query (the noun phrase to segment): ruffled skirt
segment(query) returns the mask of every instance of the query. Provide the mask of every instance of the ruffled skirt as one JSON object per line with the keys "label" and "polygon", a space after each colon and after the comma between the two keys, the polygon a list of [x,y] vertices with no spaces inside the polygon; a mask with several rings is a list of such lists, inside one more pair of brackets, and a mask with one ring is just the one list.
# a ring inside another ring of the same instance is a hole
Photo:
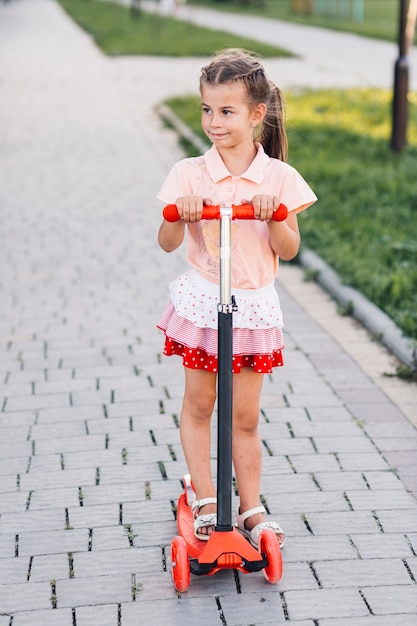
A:
{"label": "ruffled skirt", "polygon": [[[218,335],[217,331],[218,317],[217,306],[220,300],[219,286],[201,277],[196,270],[191,269],[170,284],[170,300],[157,326],[165,333],[164,354],[168,356],[175,354],[181,356],[185,367],[217,372]],[[278,295],[273,285],[256,290],[232,289],[238,309],[233,315],[233,373],[238,373],[242,367],[251,367],[256,373],[271,373],[273,367],[283,366],[282,350],[284,346],[282,333],[283,321]]]}

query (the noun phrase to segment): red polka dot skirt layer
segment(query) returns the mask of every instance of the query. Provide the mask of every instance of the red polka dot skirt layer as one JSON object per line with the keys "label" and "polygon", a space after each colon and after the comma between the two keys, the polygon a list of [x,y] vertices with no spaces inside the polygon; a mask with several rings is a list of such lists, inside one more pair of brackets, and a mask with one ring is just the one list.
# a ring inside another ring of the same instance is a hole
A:
{"label": "red polka dot skirt layer", "polygon": [[[182,357],[184,366],[191,369],[200,369],[215,373],[218,371],[218,361],[217,356],[208,354],[202,348],[188,348],[184,345],[166,337],[164,349],[164,355],[168,356],[177,355]],[[257,373],[272,373],[272,368],[283,366],[283,361],[282,350],[278,350],[271,355],[234,355],[232,362],[232,370],[233,374],[239,373],[242,367],[251,367]]]}
{"label": "red polka dot skirt layer", "polygon": [[[170,285],[170,300],[157,326],[165,333],[164,355],[181,355],[185,367],[213,372],[217,372],[218,367],[217,356],[218,344],[217,321],[217,304],[219,300],[219,286],[202,278],[195,270],[189,270]],[[284,346],[282,331],[283,324],[278,295],[273,285],[256,290],[231,289],[237,303],[238,311],[233,313],[233,372],[238,373],[242,367],[251,367],[257,373],[271,373],[273,367],[283,366],[282,350]]]}

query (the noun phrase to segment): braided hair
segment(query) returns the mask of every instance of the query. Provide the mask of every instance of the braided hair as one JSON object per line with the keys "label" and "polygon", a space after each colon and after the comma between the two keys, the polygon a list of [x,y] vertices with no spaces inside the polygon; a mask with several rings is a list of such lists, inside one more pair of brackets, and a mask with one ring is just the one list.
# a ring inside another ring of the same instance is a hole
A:
{"label": "braided hair", "polygon": [[200,79],[200,91],[204,85],[229,84],[240,80],[245,85],[247,93],[249,106],[254,106],[263,103],[268,107],[261,126],[254,138],[262,144],[266,153],[271,157],[286,161],[288,150],[288,143],[285,129],[284,112],[284,102],[282,93],[278,87],[271,81],[267,77],[263,66],[254,54],[245,50],[232,48],[222,51],[213,58],[210,64],[202,68]]}

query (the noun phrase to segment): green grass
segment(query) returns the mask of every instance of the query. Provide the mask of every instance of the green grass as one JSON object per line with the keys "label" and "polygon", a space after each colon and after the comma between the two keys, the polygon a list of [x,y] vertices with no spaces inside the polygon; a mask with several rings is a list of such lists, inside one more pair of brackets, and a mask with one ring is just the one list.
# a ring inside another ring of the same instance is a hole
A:
{"label": "green grass", "polygon": [[109,2],[90,0],[60,0],[61,5],[78,24],[93,37],[97,45],[108,55],[208,56],[212,55],[216,50],[227,47],[244,47],[255,51],[264,56],[290,56],[290,54],[279,47],[260,43],[247,38],[196,26],[186,21],[182,21],[158,14],[151,14],[143,11],[135,18],[128,8]]}
{"label": "green grass", "polygon": [[[320,14],[316,12],[310,15],[303,11],[297,12],[293,10],[295,0],[243,0],[190,0],[191,4],[207,6],[220,10],[259,15],[263,16],[296,23],[318,26],[335,30],[350,32],[369,37],[392,41],[398,41],[399,17],[400,0],[364,0],[363,22],[353,20],[352,4],[346,6],[346,0],[324,0],[328,3],[323,5],[323,0],[321,6],[328,6],[327,14]],[[351,6],[348,16],[344,15],[343,10],[347,6]],[[330,7],[337,7],[336,11],[332,11]],[[301,6],[307,6],[299,0]],[[417,43],[417,34],[413,40]],[[321,4],[316,0],[316,7]]]}
{"label": "green grass", "polygon": [[[407,336],[417,339],[417,199],[416,184],[417,162],[417,94],[410,94],[408,145],[401,155],[392,153],[389,147],[391,95],[385,91],[352,89],[347,91],[329,90],[287,95],[287,128],[289,137],[290,157],[289,162],[297,168],[311,185],[319,197],[319,202],[299,217],[303,245],[313,250],[335,269],[344,283],[353,286],[388,314]],[[203,138],[199,120],[199,98],[195,96],[171,99],[166,103],[197,133]]]}

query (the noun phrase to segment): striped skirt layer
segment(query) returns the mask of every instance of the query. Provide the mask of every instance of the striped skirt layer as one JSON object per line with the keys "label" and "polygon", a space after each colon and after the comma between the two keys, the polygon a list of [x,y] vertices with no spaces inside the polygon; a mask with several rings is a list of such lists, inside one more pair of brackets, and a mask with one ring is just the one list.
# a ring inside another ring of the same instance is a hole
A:
{"label": "striped skirt layer", "polygon": [[[164,350],[164,354],[182,356],[184,366],[195,369],[202,369],[213,372],[217,371],[218,334],[217,329],[218,318],[217,307],[220,298],[218,285],[203,278],[194,270],[189,270],[170,285],[170,300],[158,324],[159,328],[164,331],[166,337]],[[283,323],[278,295],[273,285],[254,290],[232,289],[238,309],[233,315],[233,372],[238,373],[242,367],[252,367],[257,373],[271,373],[273,367],[283,366],[282,351],[284,346],[282,332]]]}

